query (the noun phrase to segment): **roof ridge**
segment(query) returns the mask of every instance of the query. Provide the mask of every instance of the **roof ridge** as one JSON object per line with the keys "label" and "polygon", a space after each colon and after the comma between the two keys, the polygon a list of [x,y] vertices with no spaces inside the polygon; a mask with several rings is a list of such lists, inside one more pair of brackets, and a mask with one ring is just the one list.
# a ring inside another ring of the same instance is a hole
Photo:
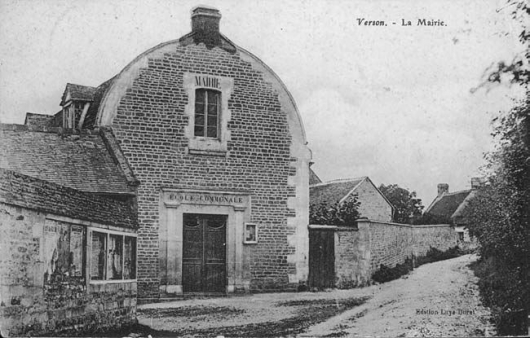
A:
{"label": "roof ridge", "polygon": [[94,135],[99,133],[99,128],[91,129],[70,129],[59,127],[36,126],[32,126],[20,124],[8,124],[0,123],[0,130],[5,130],[25,132],[34,132],[51,133],[67,135],[90,135],[94,134]]}
{"label": "roof ridge", "polygon": [[465,190],[461,190],[453,192],[447,192],[442,195],[442,197],[444,196],[453,195],[465,192],[470,192],[474,189],[463,189]]}
{"label": "roof ridge", "polygon": [[314,184],[309,187],[314,187],[321,186],[338,183],[344,183],[348,182],[361,181],[369,177],[367,176],[361,176],[363,177],[353,178],[346,178],[336,179],[328,181],[315,184]]}

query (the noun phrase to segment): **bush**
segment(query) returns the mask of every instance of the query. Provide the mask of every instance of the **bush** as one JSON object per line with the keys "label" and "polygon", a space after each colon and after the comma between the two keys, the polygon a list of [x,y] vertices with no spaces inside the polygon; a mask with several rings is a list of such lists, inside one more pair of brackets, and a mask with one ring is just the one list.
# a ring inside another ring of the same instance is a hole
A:
{"label": "bush", "polygon": [[418,267],[424,264],[430,263],[434,262],[448,259],[455,258],[464,254],[458,246],[456,246],[444,251],[442,251],[432,247],[428,251],[425,256],[421,256],[417,258],[415,263],[415,267]]}
{"label": "bush", "polygon": [[373,280],[379,283],[383,283],[397,279],[413,270],[413,268],[425,264],[438,261],[454,258],[462,255],[463,253],[458,246],[456,246],[445,251],[441,251],[435,248],[431,247],[425,256],[418,257],[413,264],[412,258],[407,258],[404,263],[395,265],[397,266],[390,268],[382,263],[379,268],[372,276]]}
{"label": "bush", "polygon": [[523,335],[527,332],[525,304],[525,299],[528,299],[530,291],[525,288],[520,281],[517,272],[511,269],[498,258],[489,258],[477,261],[470,266],[479,280],[478,284],[483,304],[491,309],[492,319],[500,335]]}
{"label": "bush", "polygon": [[413,268],[412,259],[407,258],[403,264],[397,264],[394,268],[390,268],[383,264],[381,264],[379,269],[372,275],[372,279],[378,283],[382,283],[397,279],[404,275],[408,274]]}
{"label": "bush", "polygon": [[309,218],[310,224],[321,225],[351,226],[356,226],[355,220],[360,217],[358,210],[360,203],[357,199],[357,196],[354,196],[348,200],[341,203],[330,204],[326,203],[315,204],[311,204]]}

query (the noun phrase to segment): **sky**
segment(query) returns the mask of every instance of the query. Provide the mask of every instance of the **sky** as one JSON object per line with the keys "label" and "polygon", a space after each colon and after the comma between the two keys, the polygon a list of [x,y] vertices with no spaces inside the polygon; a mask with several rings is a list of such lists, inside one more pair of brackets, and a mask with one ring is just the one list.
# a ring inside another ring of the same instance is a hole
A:
{"label": "sky", "polygon": [[[505,1],[497,0],[375,0],[270,0],[266,1],[204,0],[195,1],[159,0],[144,1],[112,0],[0,0],[0,123],[23,123],[26,112],[53,114],[60,110],[59,102],[67,82],[96,87],[118,73],[139,54],[163,42],[179,38],[190,31],[190,10],[201,3],[221,10],[221,32],[235,43],[256,55],[276,72],[293,95],[303,120],[309,146],[313,153],[314,171],[324,180],[369,176],[375,184],[395,184],[416,192],[427,207],[436,195],[437,183],[448,183],[451,191],[469,189],[471,177],[480,175],[479,168],[484,164],[483,153],[492,149],[490,120],[501,111],[507,111],[523,93],[516,87],[501,86],[473,91],[484,79],[485,69],[501,60],[509,61],[521,48],[517,40],[519,28],[510,17]],[[444,24],[435,26],[417,26],[418,18]],[[367,21],[384,21],[385,26],[363,25]]]}

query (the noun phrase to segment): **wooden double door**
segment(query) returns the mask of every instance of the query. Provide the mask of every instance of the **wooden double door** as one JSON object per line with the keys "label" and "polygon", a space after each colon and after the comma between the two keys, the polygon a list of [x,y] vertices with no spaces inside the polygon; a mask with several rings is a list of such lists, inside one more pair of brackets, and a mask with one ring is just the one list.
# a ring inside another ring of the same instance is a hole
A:
{"label": "wooden double door", "polygon": [[188,293],[200,292],[198,293],[222,292],[226,291],[227,278],[226,273],[226,239],[227,215],[199,214],[185,213],[183,216],[183,265],[182,274],[183,292]]}

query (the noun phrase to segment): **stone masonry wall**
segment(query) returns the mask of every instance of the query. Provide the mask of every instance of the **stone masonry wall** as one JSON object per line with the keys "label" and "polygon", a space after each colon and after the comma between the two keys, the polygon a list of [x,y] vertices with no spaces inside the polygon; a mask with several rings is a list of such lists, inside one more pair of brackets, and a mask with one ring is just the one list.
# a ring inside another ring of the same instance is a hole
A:
{"label": "stone masonry wall", "polygon": [[424,256],[431,247],[444,251],[457,245],[457,233],[450,225],[425,225],[415,226],[402,224],[379,222],[366,219],[359,219],[357,228],[348,230],[337,228],[335,234],[335,257],[336,287],[341,288],[357,287],[370,284],[372,274],[383,264],[390,268],[402,263],[408,258]]}
{"label": "stone masonry wall", "polygon": [[404,262],[407,258],[411,258],[414,242],[413,234],[410,227],[402,224],[392,223],[372,222],[370,225],[371,249],[371,273],[375,272],[382,264],[391,267]]}
{"label": "stone masonry wall", "polygon": [[413,227],[414,245],[414,255],[417,257],[424,256],[431,247],[435,248],[441,251],[445,251],[458,245],[458,235],[454,228],[446,224],[441,224],[439,225],[417,225]]}
{"label": "stone masonry wall", "polygon": [[[136,315],[136,283],[119,283],[87,286],[85,277],[72,275],[66,271],[60,274],[49,275],[55,264],[60,264],[61,255],[55,260],[47,261],[45,232],[44,227],[48,214],[22,207],[0,203],[0,326],[2,336],[49,335],[72,335],[89,332],[93,334],[106,329],[114,329],[134,322]],[[55,226],[70,226],[69,223],[54,221]],[[55,252],[52,257],[57,257]]]}
{"label": "stone masonry wall", "polygon": [[335,232],[335,258],[336,288],[345,289],[367,285],[370,281],[370,240],[368,231],[360,231],[354,228],[346,228]]}
{"label": "stone masonry wall", "polygon": [[[251,193],[251,221],[259,224],[259,244],[252,246],[250,261],[252,291],[292,290],[298,286],[287,277],[296,273],[296,264],[287,260],[295,252],[287,239],[297,230],[287,226],[287,218],[296,216],[295,210],[287,208],[288,197],[295,197],[295,188],[288,185],[288,177],[297,174],[290,151],[291,138],[287,118],[278,99],[278,93],[263,78],[263,74],[255,70],[250,63],[242,60],[238,52],[233,54],[219,48],[207,49],[203,44],[184,46],[179,45],[159,58],[149,59],[145,68],[141,68],[131,87],[121,99],[112,127],[124,154],[141,183],[138,192],[139,239],[138,246],[138,277],[139,297],[159,297],[159,264],[158,259],[159,199],[161,187],[196,189],[209,189],[223,191],[247,191]],[[227,153],[223,156],[209,156],[187,153],[188,139],[185,135],[185,128],[188,124],[188,117],[184,112],[189,99],[183,87],[183,73],[195,73],[234,78],[233,91],[228,102],[231,117],[227,127],[230,134]]]}

